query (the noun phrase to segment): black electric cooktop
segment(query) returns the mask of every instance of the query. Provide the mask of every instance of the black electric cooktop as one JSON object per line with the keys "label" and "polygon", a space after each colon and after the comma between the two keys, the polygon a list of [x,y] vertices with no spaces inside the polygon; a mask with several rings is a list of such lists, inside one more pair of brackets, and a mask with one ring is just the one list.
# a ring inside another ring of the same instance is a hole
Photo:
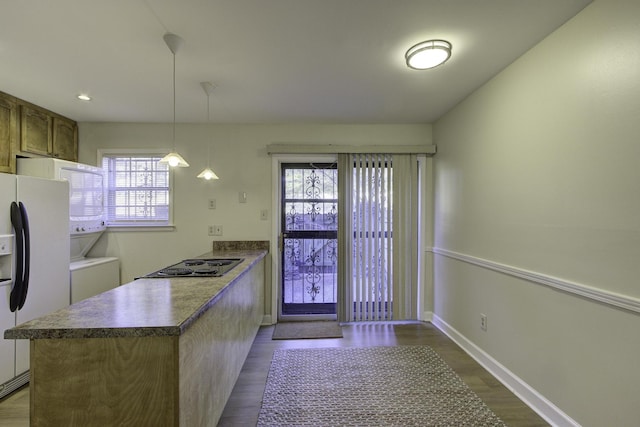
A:
{"label": "black electric cooktop", "polygon": [[239,258],[221,258],[201,259],[198,258],[194,259],[187,259],[178,263],[146,275],[142,278],[157,278],[180,277],[218,277],[222,276],[242,262],[245,259]]}

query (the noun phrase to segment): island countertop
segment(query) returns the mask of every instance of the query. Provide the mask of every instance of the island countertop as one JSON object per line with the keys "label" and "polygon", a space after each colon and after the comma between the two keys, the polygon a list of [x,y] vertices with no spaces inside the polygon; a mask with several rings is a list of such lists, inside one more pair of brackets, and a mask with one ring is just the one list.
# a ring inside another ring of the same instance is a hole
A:
{"label": "island countertop", "polygon": [[4,335],[5,339],[53,339],[163,336],[180,336],[196,320],[214,305],[229,287],[266,256],[268,249],[239,249],[233,245],[214,245],[214,250],[195,258],[243,258],[244,261],[221,277],[157,278],[138,279],[49,314],[27,322],[5,331]]}

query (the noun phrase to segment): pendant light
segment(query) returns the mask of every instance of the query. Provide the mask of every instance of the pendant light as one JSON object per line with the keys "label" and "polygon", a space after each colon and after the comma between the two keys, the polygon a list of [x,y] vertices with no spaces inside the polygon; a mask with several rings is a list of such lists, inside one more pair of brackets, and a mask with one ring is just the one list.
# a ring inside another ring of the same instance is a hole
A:
{"label": "pendant light", "polygon": [[[213,171],[210,167],[210,145],[208,150],[207,163],[207,167],[196,177],[208,180],[216,180],[220,178]],[[209,109],[210,105],[210,96],[214,88],[213,84],[209,82],[202,82],[201,86],[206,94],[207,96],[207,121],[211,120],[210,119]]]}
{"label": "pendant light", "polygon": [[162,158],[158,163],[167,164],[171,167],[188,167],[189,165],[180,154],[177,153],[175,149],[175,137],[176,115],[176,81],[175,60],[175,56],[177,52],[184,43],[183,39],[177,35],[171,33],[167,33],[162,37],[173,55],[173,122],[172,133],[173,151]]}

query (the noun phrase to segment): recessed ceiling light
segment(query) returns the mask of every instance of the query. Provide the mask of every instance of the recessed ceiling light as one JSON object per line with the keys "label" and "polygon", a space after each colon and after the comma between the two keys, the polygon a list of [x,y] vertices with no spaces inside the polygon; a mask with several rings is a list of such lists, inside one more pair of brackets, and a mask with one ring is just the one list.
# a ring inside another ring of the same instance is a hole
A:
{"label": "recessed ceiling light", "polygon": [[91,97],[85,94],[81,94],[77,95],[77,98],[83,101],[90,101],[91,99]]}
{"label": "recessed ceiling light", "polygon": [[407,66],[411,68],[421,70],[433,68],[447,61],[451,55],[451,44],[444,40],[431,40],[419,43],[413,46],[407,51],[405,55]]}

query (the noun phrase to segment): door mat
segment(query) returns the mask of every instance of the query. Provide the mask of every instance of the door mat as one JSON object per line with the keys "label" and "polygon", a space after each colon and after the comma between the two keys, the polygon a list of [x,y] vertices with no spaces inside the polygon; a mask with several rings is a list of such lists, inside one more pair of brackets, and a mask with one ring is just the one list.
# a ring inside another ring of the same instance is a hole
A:
{"label": "door mat", "polygon": [[258,427],[277,426],[426,426],[507,427],[495,414],[431,348],[424,346],[398,346],[392,347],[281,349],[274,351],[258,421]]}
{"label": "door mat", "polygon": [[339,338],[343,338],[342,328],[337,321],[306,321],[304,322],[289,322],[277,323],[273,333],[272,340],[301,339]]}

